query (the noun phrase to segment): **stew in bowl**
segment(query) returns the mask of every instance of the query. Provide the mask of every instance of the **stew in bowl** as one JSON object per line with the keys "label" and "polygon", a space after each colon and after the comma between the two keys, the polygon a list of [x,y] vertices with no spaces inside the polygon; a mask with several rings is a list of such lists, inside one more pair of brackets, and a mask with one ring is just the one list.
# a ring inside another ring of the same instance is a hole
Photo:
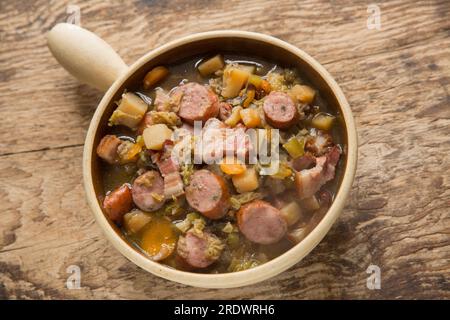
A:
{"label": "stew in bowl", "polygon": [[57,24],[49,34],[49,46],[53,54],[66,69],[80,80],[106,92],[93,117],[86,138],[83,157],[83,174],[87,199],[96,220],[110,242],[125,256],[143,269],[161,277],[193,286],[218,288],[235,287],[257,283],[280,273],[301,260],[322,240],[344,207],[356,170],[357,149],[356,130],[350,108],[340,88],[326,70],[305,52],[281,40],[258,33],[228,30],[194,34],[168,43],[149,52],[128,67],[109,45],[87,30],[69,24]]}
{"label": "stew in bowl", "polygon": [[[139,81],[125,89],[108,121],[108,128],[97,147],[96,152],[101,161],[101,169],[104,192],[102,202],[104,213],[118,226],[125,237],[149,259],[180,270],[207,273],[217,273],[241,271],[260,265],[280,255],[302,240],[320,221],[333,201],[340,169],[340,158],[346,147],[338,119],[339,113],[329,108],[318,90],[303,78],[300,70],[254,56],[219,53],[211,56],[197,56],[174,64],[154,67]],[[271,148],[279,154],[268,162],[262,151],[262,147]],[[269,147],[265,143],[277,143]],[[271,168],[275,161],[277,168]]]}

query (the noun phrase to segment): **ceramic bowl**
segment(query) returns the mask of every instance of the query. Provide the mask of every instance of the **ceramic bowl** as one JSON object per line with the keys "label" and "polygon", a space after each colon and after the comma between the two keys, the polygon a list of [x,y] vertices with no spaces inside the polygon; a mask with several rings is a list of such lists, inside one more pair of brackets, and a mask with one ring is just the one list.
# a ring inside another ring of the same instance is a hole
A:
{"label": "ceramic bowl", "polygon": [[[92,33],[77,26],[63,23],[55,26],[48,34],[48,44],[51,51],[60,64],[81,81],[106,92],[96,110],[89,127],[84,145],[83,164],[84,185],[88,203],[98,224],[114,247],[135,264],[157,276],[188,285],[211,288],[228,288],[254,284],[277,275],[302,260],[325,236],[343,209],[355,175],[357,160],[357,134],[351,110],[344,94],[330,74],[312,57],[297,47],[276,38],[258,33],[230,30],[224,30],[193,34],[170,42],[148,52],[130,66],[126,65],[113,49],[108,44]],[[100,199],[104,191],[101,183],[100,164],[95,152],[96,147],[107,128],[107,122],[115,107],[114,101],[119,100],[123,90],[142,78],[153,67],[159,65],[168,65],[195,55],[207,54],[212,52],[234,52],[240,54],[255,55],[281,64],[299,68],[301,72],[321,94],[330,107],[338,113],[343,131],[344,143],[346,152],[341,159],[342,164],[338,190],[331,206],[326,214],[316,227],[298,244],[283,254],[255,268],[239,272],[218,274],[205,274],[180,271],[150,260],[127,241],[120,231],[103,213]]]}

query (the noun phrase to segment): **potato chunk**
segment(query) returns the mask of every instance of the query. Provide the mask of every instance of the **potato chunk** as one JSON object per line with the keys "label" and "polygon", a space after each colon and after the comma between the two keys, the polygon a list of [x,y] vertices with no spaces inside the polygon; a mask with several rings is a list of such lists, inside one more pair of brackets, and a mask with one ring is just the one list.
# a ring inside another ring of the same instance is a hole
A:
{"label": "potato chunk", "polygon": [[109,120],[109,125],[123,125],[128,127],[132,129],[136,129],[143,118],[146,112],[148,107],[146,103],[134,93],[128,92],[123,94],[121,99],[117,108],[113,113]]}
{"label": "potato chunk", "polygon": [[154,150],[161,150],[165,141],[170,139],[172,135],[172,130],[168,128],[167,124],[156,124],[148,127],[143,131],[143,136],[145,144],[147,149]]}
{"label": "potato chunk", "polygon": [[300,219],[302,215],[302,211],[299,205],[294,201],[293,201],[282,207],[280,211],[282,216],[288,225],[289,226],[291,226],[295,224]]}
{"label": "potato chunk", "polygon": [[314,194],[312,197],[303,199],[300,203],[301,207],[307,211],[314,211],[320,208],[320,204],[316,196]]}
{"label": "potato chunk", "polygon": [[250,74],[248,70],[245,70],[235,67],[230,66],[225,69],[223,76],[223,87],[221,95],[226,98],[233,98],[237,96],[242,88],[246,83],[248,79]]}
{"label": "potato chunk", "polygon": [[235,175],[232,176],[232,181],[238,193],[250,192],[258,188],[259,184],[258,180],[258,176],[255,169],[253,168],[249,168],[241,174]]}
{"label": "potato chunk", "polygon": [[256,67],[255,65],[245,64],[232,64],[234,65],[239,69],[249,73],[250,74],[248,75],[253,74],[256,72]]}
{"label": "potato chunk", "polygon": [[208,76],[214,73],[219,70],[223,69],[225,65],[223,59],[223,57],[219,54],[215,56],[200,63],[197,68],[200,74],[204,77]]}
{"label": "potato chunk", "polygon": [[299,224],[301,225],[294,227],[294,229],[290,230],[287,235],[287,239],[293,243],[294,245],[300,243],[308,234],[308,228],[304,225]]}
{"label": "potato chunk", "polygon": [[124,227],[126,231],[132,234],[137,234],[145,225],[151,221],[151,215],[143,212],[139,210],[134,210],[130,212],[125,214],[123,219],[124,223]]}
{"label": "potato chunk", "polygon": [[330,130],[332,126],[335,119],[336,118],[332,115],[325,113],[322,112],[315,115],[311,122],[311,125],[315,128],[326,131]]}
{"label": "potato chunk", "polygon": [[257,127],[261,125],[261,120],[258,111],[255,109],[242,109],[244,110],[240,110],[240,116],[244,124],[247,128],[253,128]]}
{"label": "potato chunk", "polygon": [[290,96],[295,100],[293,101],[298,101],[304,103],[312,103],[314,99],[316,93],[315,90],[308,86],[304,85],[298,85],[298,84],[293,86],[290,90]]}

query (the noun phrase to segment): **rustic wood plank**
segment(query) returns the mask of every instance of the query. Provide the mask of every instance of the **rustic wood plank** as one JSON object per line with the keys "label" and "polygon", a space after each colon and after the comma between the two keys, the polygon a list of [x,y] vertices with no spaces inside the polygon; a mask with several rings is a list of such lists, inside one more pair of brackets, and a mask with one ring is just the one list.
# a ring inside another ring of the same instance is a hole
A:
{"label": "rustic wood plank", "polygon": [[[160,279],[140,269],[120,255],[106,240],[95,223],[84,199],[81,166],[82,146],[89,119],[102,94],[77,83],[57,65],[46,48],[44,35],[55,23],[66,19],[65,9],[69,1],[48,2],[41,0],[26,4],[12,1],[0,3],[0,117],[5,120],[0,127],[0,186],[2,221],[0,225],[0,298],[123,298],[152,299],[189,298],[277,298],[288,299],[313,298],[450,298],[450,228],[450,76],[450,6],[448,1],[419,1],[413,5],[405,1],[379,2],[382,13],[382,31],[367,30],[367,1],[278,1],[276,6],[267,1],[137,1],[133,2],[89,1],[81,5],[81,23],[107,40],[130,63],[150,48],[189,33],[224,28],[251,30],[273,34],[303,48],[323,63],[341,85],[354,111],[359,131],[359,166],[351,196],[341,217],[321,244],[305,259],[287,272],[257,285],[237,289],[215,290],[192,288]],[[381,267],[382,289],[371,291],[366,288],[366,269],[372,263]],[[68,290],[65,285],[69,265],[78,265],[82,268],[81,290]]]}
{"label": "rustic wood plank", "polygon": [[[445,274],[448,260],[448,214],[449,180],[441,174],[449,169],[448,157],[441,168],[432,163],[426,165],[423,172],[412,179],[408,176],[401,176],[385,184],[388,193],[396,194],[403,193],[396,201],[383,195],[363,192],[377,181],[378,177],[358,177],[352,197],[342,217],[322,243],[306,259],[290,270],[273,279],[252,287],[229,290],[211,290],[190,288],[159,279],[139,269],[116,252],[103,237],[84,202],[83,190],[80,184],[81,170],[77,163],[81,154],[81,147],[6,156],[0,168],[1,193],[6,202],[5,220],[16,222],[8,243],[2,242],[1,256],[1,279],[8,297],[66,298],[71,297],[112,298],[172,298],[188,296],[194,298],[217,297],[278,298],[408,297],[413,293],[417,297],[428,298],[446,294]],[[365,289],[365,268],[372,263],[379,265],[383,272],[383,291],[379,293]],[[65,289],[66,269],[72,263],[82,268],[82,290]],[[404,206],[410,199],[418,196],[417,190],[407,188],[410,183],[420,183],[424,188],[423,203]],[[360,159],[363,164],[372,162],[372,154],[363,154]],[[433,291],[415,292],[415,286],[431,286]],[[422,212],[410,213],[417,206]],[[8,226],[2,225],[2,234]],[[9,181],[12,172],[15,180]]]}
{"label": "rustic wood plank", "polygon": [[[447,37],[450,24],[445,13],[450,13],[450,8],[447,1],[421,1],[412,6],[402,0],[379,4],[382,11],[382,31],[366,29],[367,11],[367,1],[330,3],[326,1],[280,1],[275,7],[271,2],[255,1],[216,1],[212,3],[171,1],[165,2],[108,2],[92,1],[80,5],[83,26],[96,32],[118,50],[126,62],[131,63],[148,50],[175,38],[191,33],[216,29],[231,28],[262,32],[278,36],[304,49],[325,64],[354,58],[359,56],[366,57],[377,53],[409,46],[416,43]],[[16,118],[15,122],[4,123],[0,128],[0,135],[7,138],[0,142],[0,154],[82,144],[88,124],[96,105],[100,99],[101,93],[79,84],[64,71],[51,56],[46,46],[45,34],[55,23],[67,20],[65,9],[68,2],[48,3],[43,0],[26,5],[18,5],[13,2],[5,3],[0,13],[0,28],[3,47],[0,51],[0,88],[3,93],[0,99],[0,115],[2,119]],[[20,48],[20,56],[15,51],[8,48]],[[421,20],[416,21],[418,12]],[[40,89],[35,90],[34,82]],[[58,132],[58,140],[53,134]],[[269,18],[265,12],[271,13]]]}

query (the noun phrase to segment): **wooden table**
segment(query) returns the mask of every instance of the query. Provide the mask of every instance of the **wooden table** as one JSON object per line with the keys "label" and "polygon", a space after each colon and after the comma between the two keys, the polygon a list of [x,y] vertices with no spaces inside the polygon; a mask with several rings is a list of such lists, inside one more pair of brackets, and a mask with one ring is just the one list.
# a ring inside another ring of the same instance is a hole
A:
{"label": "wooden table", "polygon": [[[369,29],[367,25],[369,1],[330,1],[326,0],[288,1],[231,0],[203,1],[39,1],[30,2],[16,1],[0,1],[0,298],[64,299],[69,298],[125,299],[220,298],[238,299],[259,298],[299,299],[402,298],[450,298],[450,1],[377,1],[381,13],[381,30]],[[257,285],[236,289],[216,290],[187,287],[158,278],[142,270],[126,259],[111,246],[95,223],[84,197],[81,162],[84,138],[93,112],[102,94],[76,81],[57,64],[46,47],[45,35],[52,26],[68,19],[67,5],[71,3],[80,5],[82,26],[94,31],[114,47],[127,63],[131,63],[148,50],[178,37],[196,32],[225,28],[255,31],[270,34],[296,45],[312,55],[331,72],[344,91],[354,112],[359,132],[359,165],[351,196],[341,217],[326,237],[313,252],[289,271]],[[369,290],[366,285],[368,265],[379,265],[381,273],[381,290]],[[66,285],[70,265],[81,267],[81,288],[69,290]]]}

